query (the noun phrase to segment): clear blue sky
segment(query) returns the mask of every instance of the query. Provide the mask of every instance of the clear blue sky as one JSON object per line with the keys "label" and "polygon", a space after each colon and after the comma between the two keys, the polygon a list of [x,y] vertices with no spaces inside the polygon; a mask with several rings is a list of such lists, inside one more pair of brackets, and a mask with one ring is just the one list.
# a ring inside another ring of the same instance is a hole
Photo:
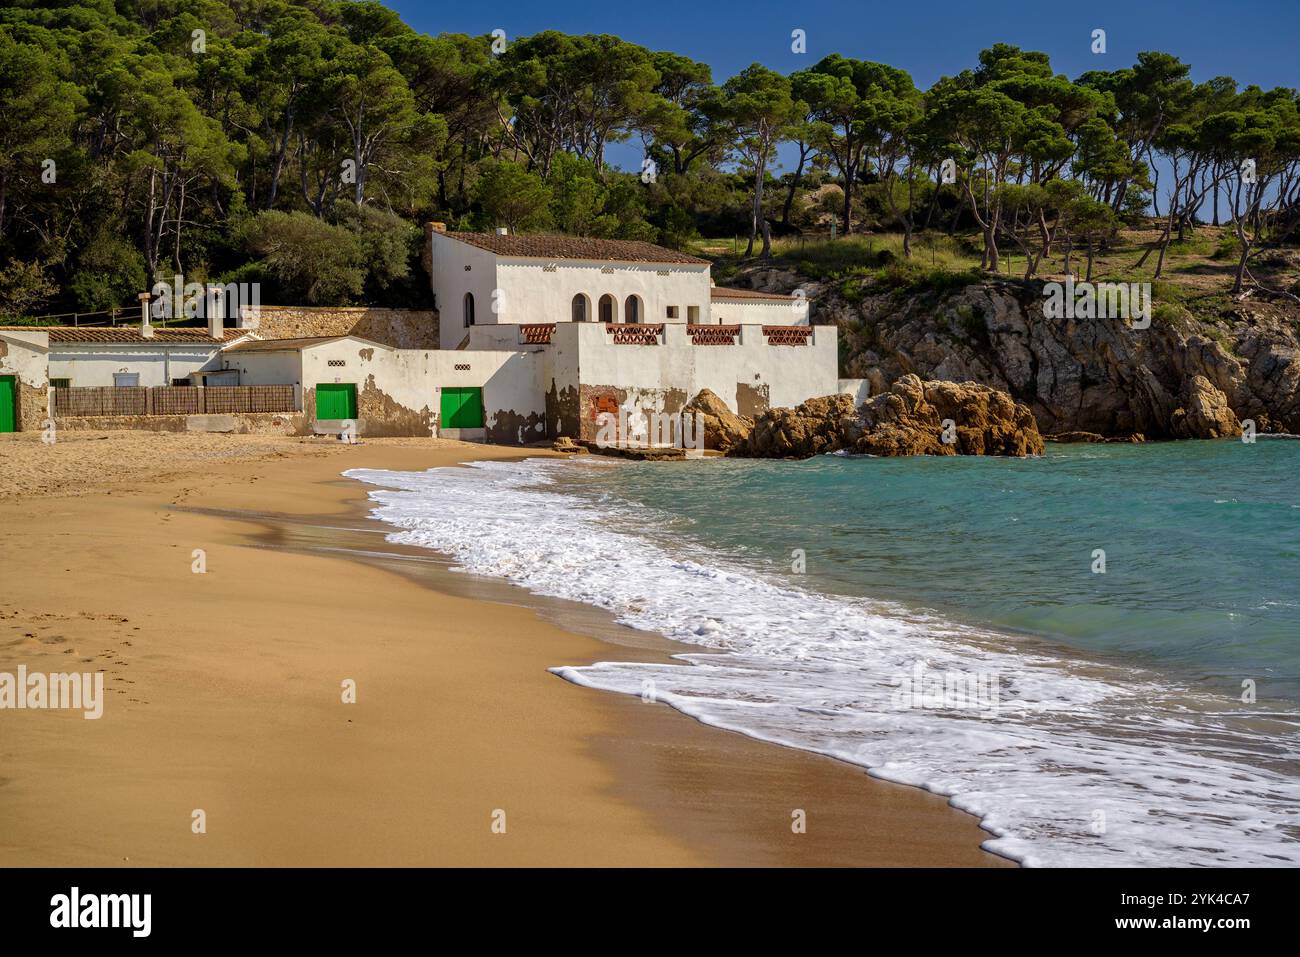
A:
{"label": "clear blue sky", "polygon": [[[435,4],[413,0],[385,0],[414,28],[428,33],[449,32],[484,34],[501,27],[511,39],[552,28],[569,33],[609,33],[653,49],[668,49],[710,64],[717,83],[756,61],[784,73],[804,68],[830,52],[884,62],[907,70],[923,90],[939,78],[975,65],[978,51],[1000,41],[1049,53],[1055,71],[1073,77],[1092,69],[1114,69],[1133,64],[1139,50],[1162,50],[1190,63],[1194,81],[1227,74],[1243,85],[1300,87],[1300,0],[1133,0],[1067,4],[936,0],[877,2],[870,0],[824,0],[804,4],[766,0],[623,0],[495,0],[491,3]],[[1090,49],[1093,29],[1107,31],[1107,54],[1095,56]],[[807,54],[792,54],[790,36],[797,27],[807,32]],[[634,166],[630,155],[610,157],[624,166]],[[640,153],[630,145],[619,152]]]}

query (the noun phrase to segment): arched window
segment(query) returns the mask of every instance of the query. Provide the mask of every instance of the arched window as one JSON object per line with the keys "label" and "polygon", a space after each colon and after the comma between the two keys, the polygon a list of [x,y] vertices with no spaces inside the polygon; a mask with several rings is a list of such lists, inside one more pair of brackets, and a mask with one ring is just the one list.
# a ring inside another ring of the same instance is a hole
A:
{"label": "arched window", "polygon": [[475,325],[475,304],[473,294],[467,292],[464,297],[463,306],[463,320],[465,328]]}
{"label": "arched window", "polygon": [[573,322],[585,322],[589,320],[589,301],[588,297],[580,293],[573,296],[571,316]]}
{"label": "arched window", "polygon": [[640,323],[642,318],[641,301],[639,297],[635,295],[629,295],[625,301],[624,318],[624,322],[629,323]]}
{"label": "arched window", "polygon": [[601,295],[598,305],[599,313],[599,322],[612,323],[615,319],[616,302],[613,296],[609,294]]}

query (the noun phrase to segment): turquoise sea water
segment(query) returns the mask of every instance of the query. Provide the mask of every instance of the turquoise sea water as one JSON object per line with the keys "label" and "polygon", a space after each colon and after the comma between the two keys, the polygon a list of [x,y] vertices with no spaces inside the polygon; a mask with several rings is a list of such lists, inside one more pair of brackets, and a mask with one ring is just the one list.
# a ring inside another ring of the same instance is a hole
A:
{"label": "turquoise sea water", "polygon": [[[1016,460],[978,457],[873,459],[824,456],[802,462],[715,460],[669,471],[660,465],[636,464],[583,476],[582,483],[681,518],[664,529],[697,538],[762,572],[790,575],[795,548],[806,553],[806,587],[841,594],[893,600],[971,622],[1056,640],[1082,651],[1172,671],[1212,689],[1239,695],[1243,678],[1256,680],[1259,694],[1300,698],[1300,441],[1261,440],[1253,444],[1229,441],[1122,445],[1051,445],[1042,459]],[[1095,548],[1105,551],[1105,573],[1093,572]]]}
{"label": "turquoise sea water", "polygon": [[1032,865],[1300,865],[1300,441],[1054,446],[1038,459],[822,457],[802,462],[710,460],[681,463],[632,463],[595,456],[488,463],[410,473],[355,470],[348,475],[373,485],[374,515],[394,527],[392,539],[448,553],[461,571],[507,579],[526,590],[605,608],[622,623],[679,641],[680,653],[667,661],[555,662],[554,672],[570,681],[670,706],[703,722],[855,763],[877,776],[934,790],[982,819],[990,849]]}

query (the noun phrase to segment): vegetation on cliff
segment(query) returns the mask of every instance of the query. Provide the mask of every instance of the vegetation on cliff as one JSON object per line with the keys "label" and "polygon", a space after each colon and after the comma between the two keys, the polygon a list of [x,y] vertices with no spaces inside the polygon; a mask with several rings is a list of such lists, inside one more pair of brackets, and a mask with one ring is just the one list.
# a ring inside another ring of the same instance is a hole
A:
{"label": "vegetation on cliff", "polygon": [[[1300,110],[1295,89],[1264,90],[1223,77],[1197,84],[1177,56],[1145,51],[1132,66],[1068,78],[1053,71],[1047,55],[997,43],[923,91],[898,68],[833,54],[787,77],[756,63],[723,81],[703,63],[608,36],[572,36],[550,31],[522,38],[417,33],[377,2],[185,0],[17,1],[0,11],[0,314],[12,317],[125,306],[159,277],[259,281],[265,302],[427,304],[427,285],[419,275],[420,223],[438,219],[456,228],[496,226],[693,245],[703,237],[729,237],[715,254],[797,256],[810,273],[840,274],[843,296],[865,298],[876,279],[905,294],[934,285],[960,286],[970,270],[1040,276],[1059,263],[1082,275],[1108,269],[1123,225],[1146,228],[1126,257],[1135,271],[1165,280],[1188,243],[1210,242],[1224,292],[1295,295],[1294,285],[1270,273],[1268,259],[1294,241],[1300,218]],[[606,162],[611,144],[644,143],[643,169],[623,173]],[[795,244],[833,230],[840,239],[823,251]],[[890,233],[888,241],[848,239],[863,233]],[[786,170],[775,163],[778,147],[791,156]]]}

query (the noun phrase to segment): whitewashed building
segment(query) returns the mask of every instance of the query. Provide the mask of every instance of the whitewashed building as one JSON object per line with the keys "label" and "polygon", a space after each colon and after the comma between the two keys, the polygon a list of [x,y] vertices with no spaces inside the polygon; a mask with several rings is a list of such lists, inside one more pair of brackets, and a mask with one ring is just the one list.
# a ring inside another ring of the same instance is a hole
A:
{"label": "whitewashed building", "polygon": [[[30,334],[42,342],[12,339],[14,356],[31,346],[42,354],[24,363],[28,381],[43,373],[54,390],[70,390],[50,411],[98,408],[158,427],[160,410],[197,409],[209,418],[214,409],[274,412],[274,427],[301,433],[336,430],[346,420],[362,435],[441,435],[517,445],[564,437],[593,443],[606,414],[675,416],[705,388],[715,393],[735,412],[748,416],[840,391],[860,390],[860,383],[839,381],[836,327],[810,325],[808,303],[801,297],[714,286],[708,261],[649,243],[561,236],[512,236],[507,233],[448,233],[431,223],[427,231],[431,283],[437,311],[420,321],[437,325],[419,338],[438,348],[414,348],[383,340],[383,334],[286,335],[242,312],[227,329],[220,308],[211,309],[207,328],[150,328],[146,317],[138,327],[50,329]],[[31,422],[41,394],[32,393],[21,421]],[[295,329],[324,323],[298,316]],[[134,390],[119,404],[110,389]],[[261,427],[257,421],[239,420],[237,428]]]}

